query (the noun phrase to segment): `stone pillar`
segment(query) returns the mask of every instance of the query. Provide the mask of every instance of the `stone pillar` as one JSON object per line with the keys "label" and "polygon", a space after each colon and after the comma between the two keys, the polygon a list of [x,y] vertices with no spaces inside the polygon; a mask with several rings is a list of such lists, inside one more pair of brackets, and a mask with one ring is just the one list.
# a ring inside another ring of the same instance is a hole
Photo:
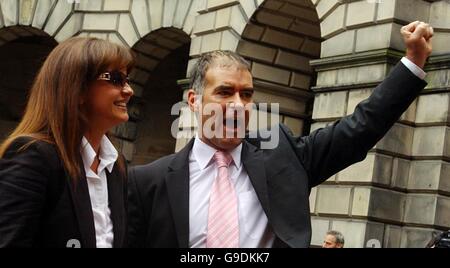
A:
{"label": "stone pillar", "polygon": [[411,21],[417,20],[428,21],[435,27],[434,52],[426,68],[429,85],[382,140],[371,151],[365,160],[340,172],[313,191],[310,198],[313,230],[313,245],[320,245],[326,229],[336,229],[343,232],[346,239],[346,246],[353,247],[377,246],[388,247],[424,247],[431,238],[433,231],[448,229],[450,225],[449,174],[449,70],[450,48],[449,18],[450,5],[448,1],[398,0],[386,1],[323,1],[318,1],[317,8],[321,22],[322,36],[326,39],[322,45],[321,59],[311,62],[318,73],[317,86],[313,88],[315,95],[312,130],[324,126],[343,116],[352,113],[357,103],[368,97],[372,90],[389,72],[392,67],[403,55],[404,48],[399,29]]}

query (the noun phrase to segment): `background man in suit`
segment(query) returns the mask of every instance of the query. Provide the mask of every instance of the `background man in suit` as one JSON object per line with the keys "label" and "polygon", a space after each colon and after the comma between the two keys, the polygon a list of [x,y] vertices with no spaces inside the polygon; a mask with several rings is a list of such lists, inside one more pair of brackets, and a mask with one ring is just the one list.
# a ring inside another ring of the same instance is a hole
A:
{"label": "background man in suit", "polygon": [[[278,135],[278,146],[274,149],[261,149],[261,139],[243,139],[238,134],[242,128],[247,126],[249,115],[247,110],[237,116],[235,112],[253,101],[253,83],[249,65],[237,53],[217,51],[202,56],[194,68],[192,76],[192,88],[187,95],[190,109],[197,112],[200,120],[198,134],[180,152],[160,159],[150,164],[133,168],[129,175],[129,244],[136,247],[309,247],[311,238],[311,227],[308,198],[311,188],[321,183],[337,172],[356,162],[363,160],[368,152],[402,114],[425,86],[423,68],[431,50],[431,38],[434,30],[426,23],[414,22],[402,28],[402,34],[407,48],[406,55],[385,80],[376,88],[371,96],[357,106],[354,113],[325,128],[317,130],[305,137],[293,137],[287,128],[280,124]],[[212,104],[220,106],[219,113],[206,112],[202,108]]]}
{"label": "background man in suit", "polygon": [[330,230],[326,233],[322,247],[323,248],[343,248],[345,243],[344,236],[338,231],[332,230]]}

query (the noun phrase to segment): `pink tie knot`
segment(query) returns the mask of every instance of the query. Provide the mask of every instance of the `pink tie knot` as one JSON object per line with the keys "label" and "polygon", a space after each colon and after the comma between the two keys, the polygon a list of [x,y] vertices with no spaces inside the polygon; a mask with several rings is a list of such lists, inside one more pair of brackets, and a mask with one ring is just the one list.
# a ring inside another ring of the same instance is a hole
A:
{"label": "pink tie knot", "polygon": [[230,154],[226,152],[221,151],[217,151],[214,155],[214,159],[218,167],[218,168],[223,167],[229,167],[230,164],[232,160],[232,158]]}

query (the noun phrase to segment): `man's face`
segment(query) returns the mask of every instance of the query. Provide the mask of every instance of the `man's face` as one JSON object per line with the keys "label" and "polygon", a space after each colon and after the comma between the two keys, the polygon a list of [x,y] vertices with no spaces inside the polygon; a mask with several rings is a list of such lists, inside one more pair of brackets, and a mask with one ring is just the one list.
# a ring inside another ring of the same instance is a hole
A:
{"label": "man's face", "polygon": [[335,236],[331,235],[326,235],[326,236],[323,243],[322,248],[342,248],[342,244],[336,243],[336,239]]}
{"label": "man's face", "polygon": [[195,97],[200,98],[191,90],[188,97],[191,109],[199,113],[201,121],[199,124],[201,139],[209,145],[219,150],[229,151],[237,147],[242,141],[243,136],[248,125],[250,114],[250,109],[245,109],[247,104],[253,103],[253,86],[252,77],[249,71],[234,64],[220,64],[220,58],[219,62],[210,67],[207,71],[205,77],[205,86],[201,100],[195,101]]}

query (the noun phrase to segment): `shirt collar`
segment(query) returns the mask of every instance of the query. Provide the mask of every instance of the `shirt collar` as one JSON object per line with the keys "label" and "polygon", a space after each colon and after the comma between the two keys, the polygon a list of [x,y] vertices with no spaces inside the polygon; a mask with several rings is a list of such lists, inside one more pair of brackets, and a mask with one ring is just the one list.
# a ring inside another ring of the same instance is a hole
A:
{"label": "shirt collar", "polygon": [[[194,142],[194,144],[192,150],[193,155],[195,159],[199,165],[202,170],[206,168],[209,164],[214,155],[217,150],[209,145],[205,143],[197,136],[196,135]],[[241,162],[242,142],[241,144],[231,151],[229,152],[233,160],[234,165],[238,168],[241,166]]]}
{"label": "shirt collar", "polygon": [[[113,172],[112,171],[114,164],[118,157],[118,152],[108,138],[104,134],[100,143],[99,158],[101,162],[102,166],[106,167],[109,172]],[[86,138],[83,135],[82,140],[81,153],[85,169],[85,170],[89,170],[95,158],[96,154],[94,150]]]}

